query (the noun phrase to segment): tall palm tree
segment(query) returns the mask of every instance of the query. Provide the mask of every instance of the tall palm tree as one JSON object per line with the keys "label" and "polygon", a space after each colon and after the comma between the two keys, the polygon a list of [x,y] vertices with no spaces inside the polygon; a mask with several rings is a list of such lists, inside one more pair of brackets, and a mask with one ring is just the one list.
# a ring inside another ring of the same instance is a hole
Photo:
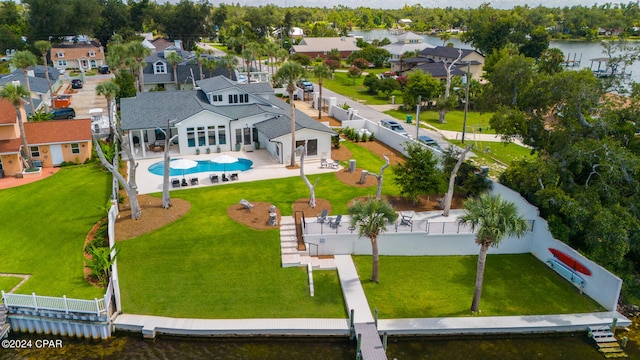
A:
{"label": "tall palm tree", "polygon": [[196,63],[198,66],[199,70],[199,74],[200,80],[204,79],[203,66],[203,65],[205,58],[202,57],[203,49],[199,47],[198,46],[195,50],[196,57],[195,58]]}
{"label": "tall palm tree", "polygon": [[138,76],[139,92],[144,92],[144,80],[143,67],[144,59],[151,54],[151,50],[138,41],[133,41],[127,44],[127,52],[128,56],[134,58],[138,68],[137,72]]}
{"label": "tall palm tree", "polygon": [[295,85],[298,80],[304,76],[304,68],[298,63],[289,61],[283,64],[276,73],[275,77],[277,81],[281,81],[288,84],[286,88],[289,96],[291,127],[291,157],[290,166],[294,168],[296,158],[295,153],[296,149],[295,132],[295,108],[293,91],[295,91]]}
{"label": "tall palm tree", "polygon": [[273,42],[268,42],[270,43],[265,44],[264,48],[267,55],[269,64],[270,72],[273,76],[275,59],[279,46],[278,44]]}
{"label": "tall palm tree", "polygon": [[173,73],[175,84],[177,90],[180,90],[177,75],[177,65],[181,62],[182,58],[177,52],[173,51],[166,54],[165,59],[166,60],[170,63],[173,68]]}
{"label": "tall palm tree", "polygon": [[242,54],[241,55],[244,61],[247,72],[247,77],[249,83],[251,79],[251,64],[253,59],[255,55],[253,51],[253,49],[249,44],[247,47],[242,50]]}
{"label": "tall palm tree", "polygon": [[238,64],[239,63],[238,58],[234,55],[230,53],[225,54],[225,55],[222,60],[224,64],[224,65],[227,69],[229,74],[229,79],[233,79],[232,72]]}
{"label": "tall palm tree", "polygon": [[371,281],[379,283],[379,266],[378,243],[377,239],[380,234],[386,230],[386,223],[395,221],[399,217],[390,204],[386,201],[370,197],[364,201],[357,201],[346,210],[351,217],[350,222],[351,226],[358,228],[358,233],[359,237],[365,236],[370,239],[372,246],[372,270]]}
{"label": "tall palm tree", "polygon": [[52,46],[50,42],[46,40],[39,40],[34,43],[35,48],[39,51],[42,56],[43,62],[45,69],[45,76],[48,86],[50,95],[52,99],[51,103],[51,107],[55,109],[55,101],[53,101],[53,93],[51,83],[49,76],[48,66],[47,55]]}
{"label": "tall palm tree", "polygon": [[111,100],[116,97],[120,89],[118,85],[112,80],[111,81],[103,82],[96,86],[96,94],[100,96],[104,96],[107,101],[108,107],[108,113],[110,129],[113,125],[113,116],[112,111]]}
{"label": "tall palm tree", "polygon": [[465,201],[464,206],[464,215],[458,220],[462,224],[470,224],[473,231],[476,231],[476,244],[480,245],[480,250],[477,263],[477,271],[474,295],[471,307],[472,312],[478,312],[481,295],[487,253],[490,246],[497,247],[504,238],[511,236],[521,237],[529,228],[527,221],[518,214],[518,210],[515,204],[504,200],[498,195],[492,195],[488,193],[483,193],[478,197]]}
{"label": "tall palm tree", "polygon": [[14,107],[16,111],[16,117],[19,127],[23,151],[27,158],[27,163],[29,168],[32,168],[33,160],[28,145],[24,128],[21,109],[24,103],[23,98],[30,96],[30,92],[24,87],[21,85],[7,84],[2,88],[0,90],[0,97],[9,101]]}
{"label": "tall palm tree", "polygon": [[318,110],[318,117],[320,120],[322,116],[321,112],[322,106],[322,94],[323,78],[331,78],[331,70],[327,65],[323,63],[318,63],[320,64],[315,64],[313,68],[313,72],[314,76],[318,78],[319,87]]}
{"label": "tall palm tree", "polygon": [[30,94],[31,92],[28,73],[28,67],[37,65],[37,59],[35,55],[29,51],[17,51],[10,60],[13,66],[17,68],[22,69],[25,79],[25,83],[26,89],[29,93],[28,97],[32,115],[36,114],[35,113],[35,109],[33,101]]}

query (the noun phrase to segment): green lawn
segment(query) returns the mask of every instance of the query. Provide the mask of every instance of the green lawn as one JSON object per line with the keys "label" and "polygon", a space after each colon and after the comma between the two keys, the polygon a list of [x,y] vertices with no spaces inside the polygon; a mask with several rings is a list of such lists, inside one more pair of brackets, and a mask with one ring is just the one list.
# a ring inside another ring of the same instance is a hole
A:
{"label": "green lawn", "polygon": [[[420,116],[420,121],[421,127],[428,128],[425,124],[431,125],[432,127],[443,130],[462,132],[464,121],[464,111],[457,110],[447,112],[446,119],[447,122],[443,124],[439,122],[439,116],[437,111],[421,111]],[[481,133],[495,134],[495,132],[490,126],[489,121],[494,113],[467,112],[466,133],[471,136],[474,132]],[[407,115],[412,115],[415,122],[415,111],[390,110],[385,112],[395,118],[405,121]]]}
{"label": "green lawn", "polygon": [[[90,299],[103,296],[104,290],[93,287],[84,280],[82,248],[87,234],[91,228],[100,218],[105,216],[110,183],[109,176],[95,165],[87,165],[70,168],[63,168],[55,175],[34,183],[0,191],[0,217],[3,221],[0,242],[2,257],[0,264],[0,272],[7,273],[32,274],[31,278],[18,289],[16,293],[27,294],[35,292],[39,295],[60,296],[65,295],[69,297]],[[3,289],[8,292],[10,284],[1,283]]]}
{"label": "green lawn", "polygon": [[[334,75],[334,79],[323,79],[323,87],[343,95],[354,100],[360,100],[369,105],[391,104],[391,98],[388,99],[380,93],[380,95],[372,95],[367,92],[367,88],[363,86],[364,76],[357,77],[354,85],[352,78],[349,78],[345,72],[336,72]],[[396,104],[402,104],[402,93],[399,91],[395,91],[392,95],[396,96]],[[317,79],[309,72],[307,75],[308,79],[317,83]]]}
{"label": "green lawn", "polygon": [[0,276],[0,290],[4,290],[6,292],[10,291],[11,289],[22,281],[22,278],[18,277],[10,276]]}
{"label": "green lawn", "polygon": [[[376,284],[369,281],[371,273],[371,256],[354,256],[359,275],[372,310],[378,308],[380,318],[450,317],[470,315],[470,309],[475,283],[477,256],[439,256],[417,257],[380,256],[380,282]],[[489,255],[487,259],[480,309],[483,316],[559,314],[604,311],[599,305],[585,295],[579,294],[578,290],[529,253],[519,255]]]}

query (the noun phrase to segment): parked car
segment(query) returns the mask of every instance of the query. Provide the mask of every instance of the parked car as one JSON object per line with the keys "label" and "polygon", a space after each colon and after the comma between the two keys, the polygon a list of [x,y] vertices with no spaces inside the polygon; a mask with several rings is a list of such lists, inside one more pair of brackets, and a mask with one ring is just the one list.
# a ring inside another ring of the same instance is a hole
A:
{"label": "parked car", "polygon": [[71,85],[72,89],[81,89],[83,88],[83,84],[82,80],[78,79],[74,79],[71,81]]}
{"label": "parked car", "polygon": [[443,150],[437,142],[428,136],[422,135],[421,134],[418,138],[419,141],[427,146],[428,146],[441,152],[443,152]]}
{"label": "parked car", "polygon": [[98,72],[101,74],[108,74],[110,73],[110,69],[108,65],[102,65],[98,67]]}
{"label": "parked car", "polygon": [[306,92],[312,92],[314,91],[314,87],[312,83],[309,81],[305,79],[301,79],[298,83],[298,87],[302,89]]}
{"label": "parked car", "polygon": [[72,108],[55,108],[57,109],[53,109],[49,112],[52,114],[52,119],[54,120],[67,119],[71,119],[75,118],[76,114],[74,109]]}
{"label": "parked car", "polygon": [[404,136],[408,136],[408,134],[406,131],[397,121],[393,120],[386,119],[380,121],[380,125],[393,131]]}

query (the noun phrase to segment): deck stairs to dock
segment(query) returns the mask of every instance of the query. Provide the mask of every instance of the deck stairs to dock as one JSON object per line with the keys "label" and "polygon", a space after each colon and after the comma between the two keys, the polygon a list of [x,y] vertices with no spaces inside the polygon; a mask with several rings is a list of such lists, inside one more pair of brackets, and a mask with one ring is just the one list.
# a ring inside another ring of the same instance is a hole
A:
{"label": "deck stairs to dock", "polygon": [[0,339],[1,339],[8,335],[10,329],[10,325],[7,321],[7,308],[3,305],[5,304],[0,304]]}
{"label": "deck stairs to dock", "polygon": [[298,245],[298,241],[296,233],[296,225],[293,217],[289,216],[282,216],[280,222],[281,257],[283,267],[291,267],[306,266],[310,263],[314,269],[329,270],[337,269],[333,257],[322,257],[312,253],[318,249],[313,249],[313,246],[307,246],[302,250]]}
{"label": "deck stairs to dock", "polygon": [[618,342],[614,334],[609,326],[600,327],[588,328],[589,337],[593,339],[595,342],[599,352],[600,352],[607,358],[627,358],[628,356]]}

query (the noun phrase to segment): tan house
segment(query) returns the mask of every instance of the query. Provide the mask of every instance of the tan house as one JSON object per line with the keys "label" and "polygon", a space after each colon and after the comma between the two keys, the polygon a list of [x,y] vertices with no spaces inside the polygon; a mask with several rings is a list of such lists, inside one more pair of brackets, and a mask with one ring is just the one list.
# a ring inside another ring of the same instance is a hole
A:
{"label": "tan house", "polygon": [[311,59],[320,58],[326,59],[329,52],[333,49],[337,49],[340,53],[340,58],[345,59],[352,53],[361,49],[356,45],[358,40],[354,37],[346,37],[306,37],[302,39],[298,45],[293,45],[290,51],[292,55],[297,54],[303,54],[309,56]]}
{"label": "tan house", "polygon": [[[91,119],[77,119],[73,120],[59,120],[39,122],[25,122],[24,125],[27,141],[33,160],[43,167],[51,167],[58,166],[64,162],[82,163],[91,157],[92,150],[91,127]],[[13,176],[23,171],[27,165],[20,157],[20,151],[22,147],[19,127],[17,122],[15,109],[7,100],[0,100],[0,168],[5,176]],[[22,119],[26,118],[23,108],[22,111]]]}
{"label": "tan house", "polygon": [[50,51],[50,57],[52,62],[56,68],[89,70],[106,64],[104,49],[100,44],[95,41],[85,41],[77,43],[67,42],[53,46]]}

